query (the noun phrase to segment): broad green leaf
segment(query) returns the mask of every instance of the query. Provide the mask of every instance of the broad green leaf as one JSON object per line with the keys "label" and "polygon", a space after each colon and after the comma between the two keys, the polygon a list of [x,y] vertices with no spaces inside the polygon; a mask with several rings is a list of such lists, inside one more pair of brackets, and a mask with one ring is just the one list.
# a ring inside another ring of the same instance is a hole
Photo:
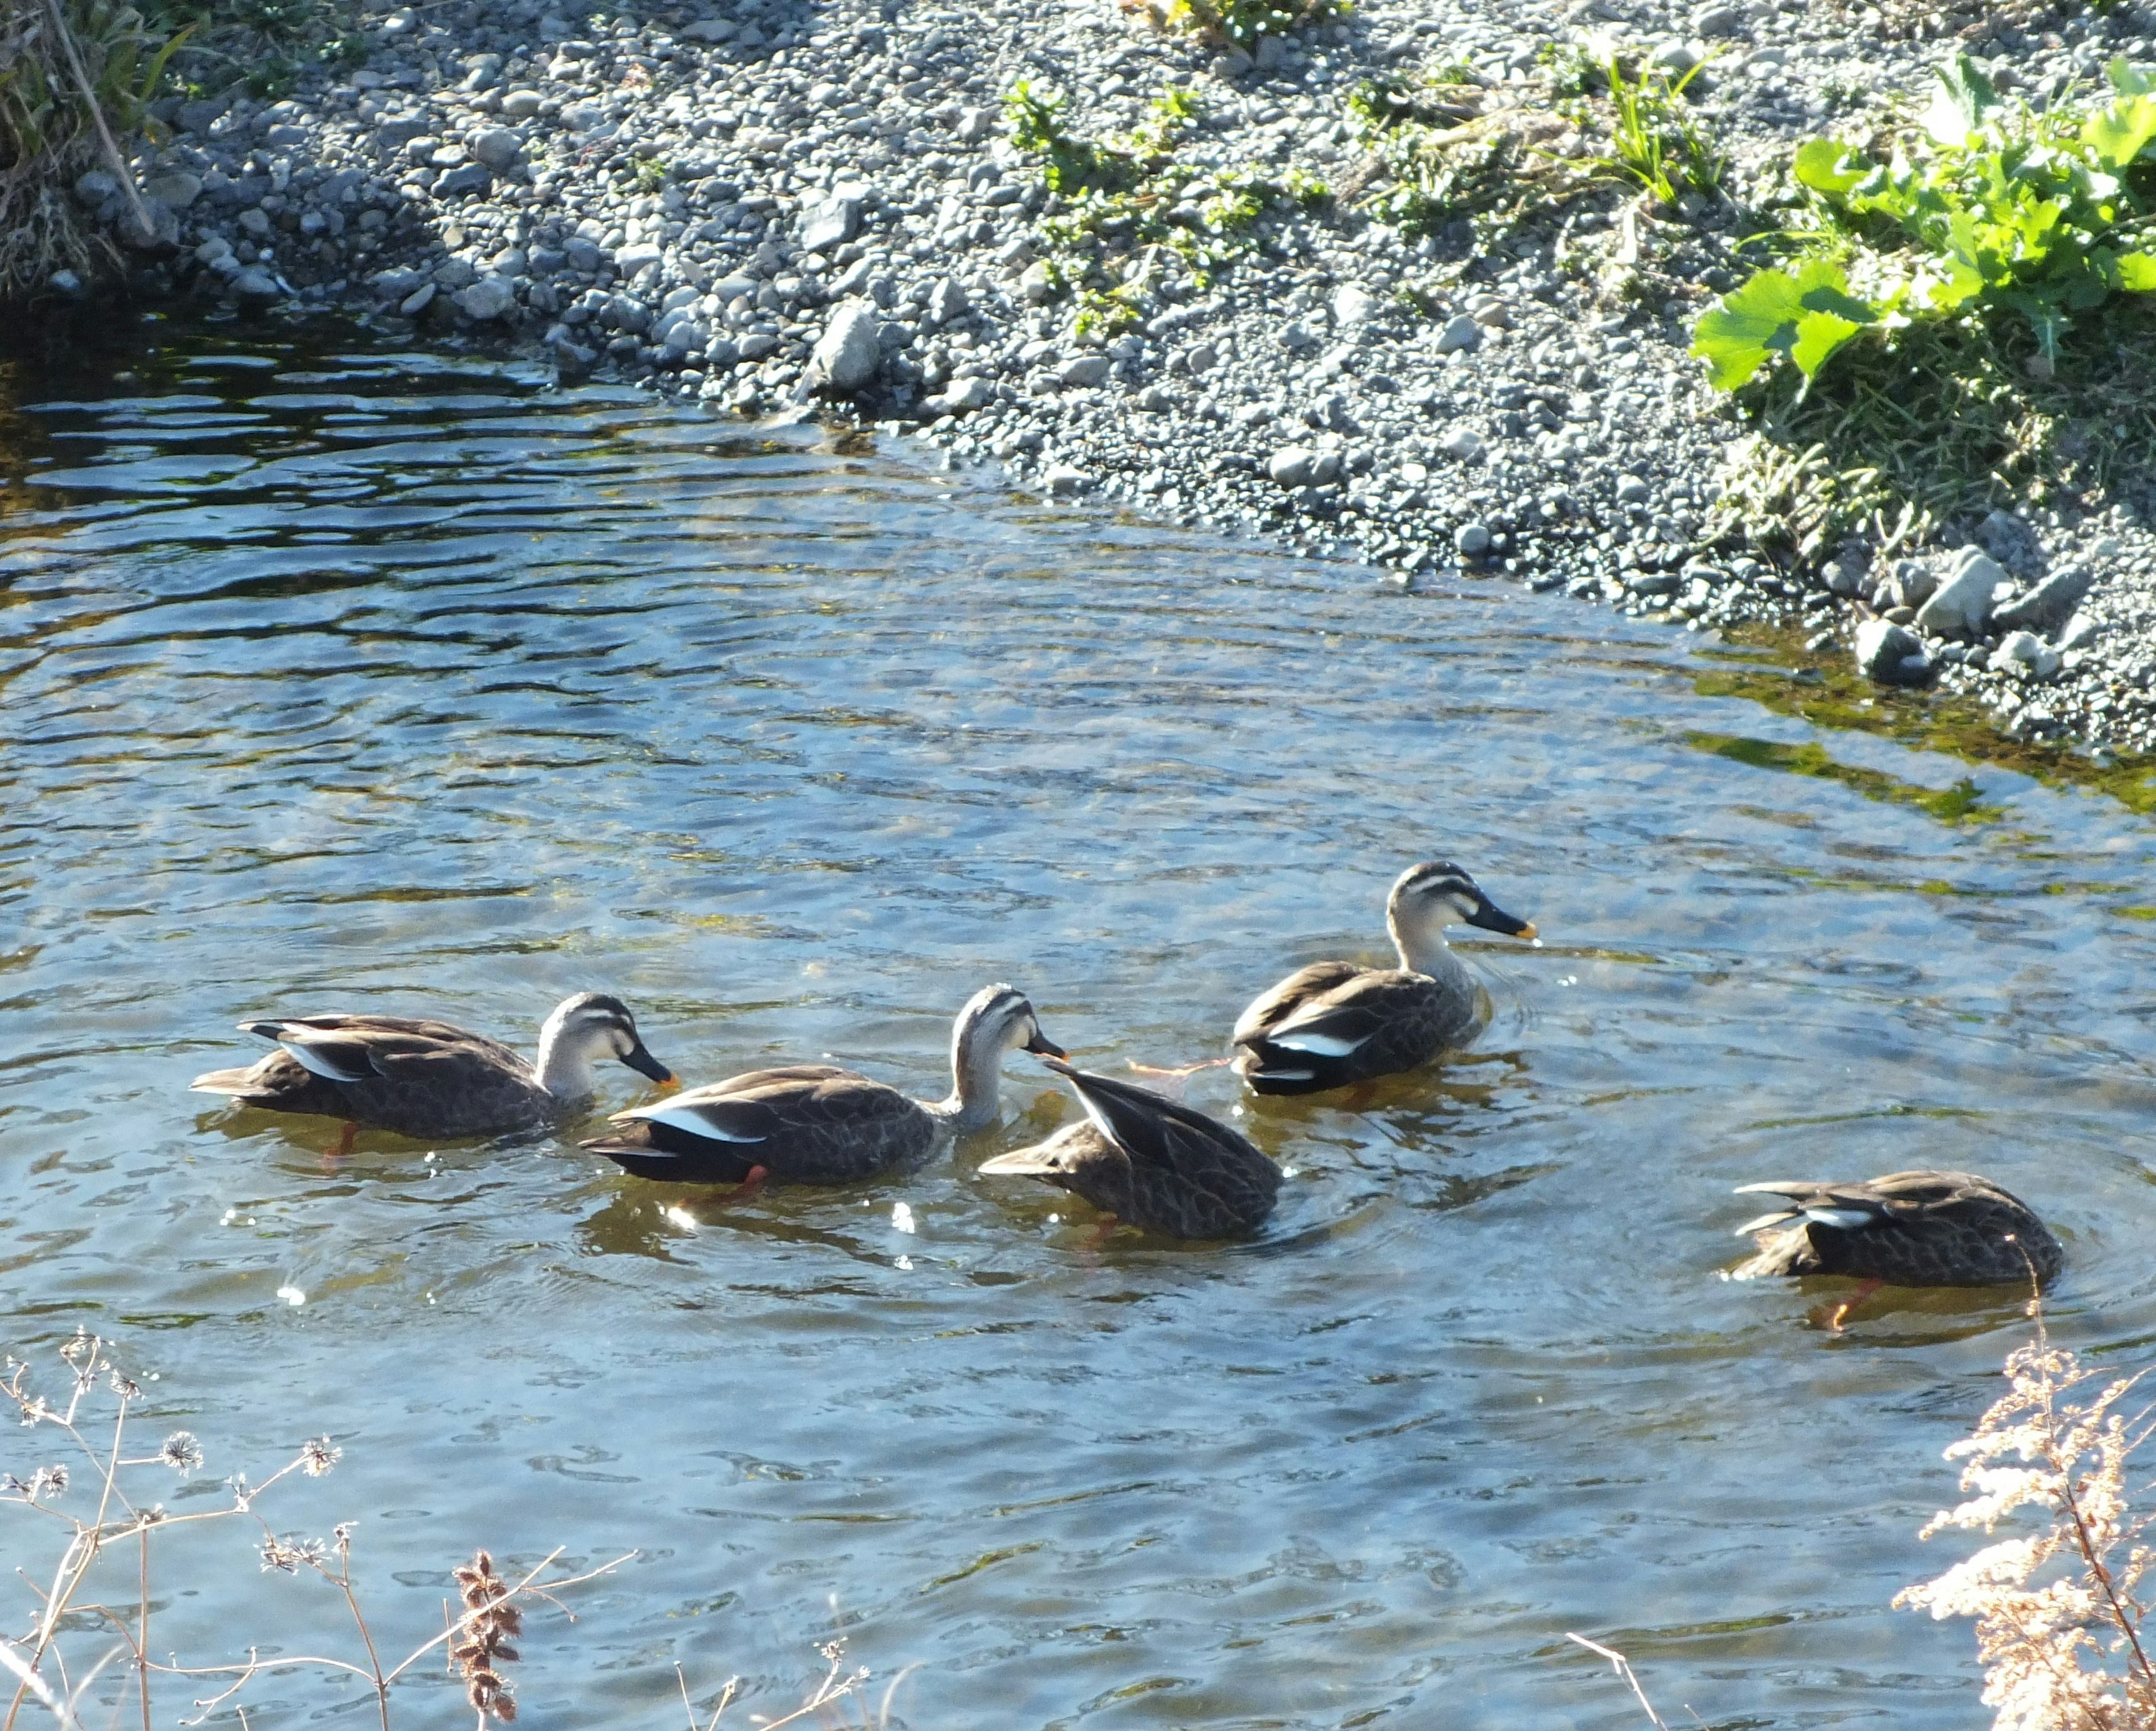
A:
{"label": "broad green leaf", "polygon": [[1795,271],[1762,270],[1702,315],[1696,326],[1692,352],[1708,362],[1712,383],[1723,391],[1738,389],[1775,354],[1793,355],[1801,343],[1812,364],[1803,367],[1807,374],[1856,329],[1876,321],[1876,310],[1848,294],[1845,275],[1840,265],[1828,259],[1804,261]]}
{"label": "broad green leaf", "polygon": [[1806,313],[1797,323],[1794,341],[1789,351],[1789,358],[1808,378],[1815,378],[1828,357],[1851,337],[1859,333],[1865,326],[1827,311],[1814,311]]}
{"label": "broad green leaf", "polygon": [[2156,254],[2147,252],[2131,252],[2120,255],[2117,260],[2120,288],[2129,292],[2156,292]]}
{"label": "broad green leaf", "polygon": [[2091,118],[2082,126],[2082,138],[2105,168],[2121,172],[2137,159],[2156,136],[2156,96],[2138,95],[2123,100]]}
{"label": "broad green leaf", "polygon": [[1827,138],[1815,138],[1799,147],[1793,162],[1793,175],[1799,183],[1821,193],[1837,197],[1845,195],[1878,171],[1866,164],[1847,143]]}
{"label": "broad green leaf", "polygon": [[1938,143],[1958,146],[1965,145],[1970,134],[1979,131],[1988,111],[1999,105],[1995,88],[1965,54],[1958,54],[1952,63],[1938,72],[1939,89],[1922,120],[1925,131]]}
{"label": "broad green leaf", "polygon": [[2156,90],[2156,78],[2129,64],[2123,56],[2116,56],[2108,64],[2107,72],[2113,87],[2123,95],[2131,96],[2146,95]]}

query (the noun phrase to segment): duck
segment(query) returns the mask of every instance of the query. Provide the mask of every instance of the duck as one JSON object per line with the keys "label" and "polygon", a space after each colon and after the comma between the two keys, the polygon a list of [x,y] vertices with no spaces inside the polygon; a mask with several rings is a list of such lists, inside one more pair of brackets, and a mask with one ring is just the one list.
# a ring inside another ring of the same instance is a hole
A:
{"label": "duck", "polygon": [[206,1072],[189,1086],[266,1111],[343,1119],[341,1153],[348,1153],[357,1127],[362,1125],[424,1140],[501,1134],[532,1128],[570,1115],[595,1092],[594,1062],[610,1056],[662,1086],[674,1082],[673,1073],[648,1050],[628,1007],[617,996],[587,991],[564,999],[542,1024],[533,1062],[490,1038],[442,1021],[370,1014],[335,1014],[254,1020],[238,1024],[241,1031],[275,1041],[278,1049],[249,1066]]}
{"label": "duck", "polygon": [[1787,1205],[1744,1223],[1736,1232],[1756,1239],[1760,1252],[1732,1271],[1735,1279],[1821,1274],[1856,1276],[1871,1286],[1958,1287],[2047,1285],[2062,1268],[2063,1253],[2056,1239],[2027,1205],[1984,1176],[1959,1172],[1914,1169],[1858,1182],[1771,1181],[1740,1185],[1736,1194],[1765,1194],[1784,1198]]}
{"label": "duck", "polygon": [[619,1130],[582,1143],[639,1178],[685,1183],[838,1184],[865,1179],[926,1154],[939,1140],[973,1133],[993,1122],[998,1110],[1000,1071],[1005,1053],[1019,1049],[1059,1059],[1067,1055],[1043,1035],[1034,1007],[1024,994],[1006,983],[985,986],[965,1004],[954,1021],[952,1047],[952,1092],[942,1100],[926,1102],[844,1067],[804,1063],[753,1071],[612,1116]]}
{"label": "duck", "polygon": [[1032,1177],[1077,1194],[1107,1215],[1104,1228],[1119,1220],[1147,1230],[1183,1240],[1219,1240],[1248,1235],[1260,1226],[1275,1206],[1282,1177],[1278,1165],[1236,1131],[1206,1115],[1140,1086],[1079,1070],[1069,1062],[1048,1057],[1045,1066],[1068,1080],[1086,1113],[1086,1119],[1061,1129],[1046,1141],[991,1158],[977,1169],[982,1175]]}
{"label": "duck", "polygon": [[1400,958],[1398,968],[1373,968],[1344,961],[1321,961],[1300,968],[1250,1003],[1231,1035],[1236,1069],[1255,1093],[1283,1095],[1317,1092],[1420,1066],[1471,1035],[1481,1021],[1481,993],[1467,969],[1445,943],[1444,927],[1454,921],[1532,941],[1537,927],[1496,907],[1465,870],[1448,861],[1426,861],[1409,867],[1394,882],[1387,900],[1387,925]]}

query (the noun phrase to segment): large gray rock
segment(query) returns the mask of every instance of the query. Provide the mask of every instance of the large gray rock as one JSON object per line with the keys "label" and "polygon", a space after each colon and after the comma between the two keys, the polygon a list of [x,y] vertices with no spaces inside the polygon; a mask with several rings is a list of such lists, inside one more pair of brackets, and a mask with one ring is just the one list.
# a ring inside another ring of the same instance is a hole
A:
{"label": "large gray rock", "polygon": [[2006,573],[1995,560],[1979,549],[1964,549],[1943,581],[1917,614],[1916,623],[1926,635],[1968,642],[1983,635],[1990,618],[1994,591],[2006,580]]}
{"label": "large gray rock", "polygon": [[500,319],[513,311],[516,304],[514,289],[509,281],[499,276],[485,276],[456,295],[457,304],[468,316],[480,321]]}
{"label": "large gray rock", "polygon": [[1871,619],[1859,625],[1855,638],[1856,662],[1860,671],[1877,684],[1903,685],[1921,683],[1930,675],[1931,664],[1922,640],[1900,624],[1881,619]]}
{"label": "large gray rock", "polygon": [[2043,643],[2041,639],[2028,630],[2015,630],[2009,633],[1987,661],[1990,670],[2022,679],[2048,680],[2059,671],[2062,660],[2061,652]]}
{"label": "large gray rock", "polygon": [[1306,447],[1288,446],[1276,450],[1269,460],[1267,472],[1270,480],[1285,487],[1294,488],[1311,484],[1318,460],[1318,453]]}
{"label": "large gray rock", "polygon": [[873,303],[862,299],[844,302],[834,311],[811,355],[807,378],[810,389],[830,394],[854,394],[868,385],[875,378],[881,361],[877,311]]}
{"label": "large gray rock", "polygon": [[1440,331],[1434,345],[1436,352],[1441,355],[1458,351],[1473,352],[1481,346],[1484,336],[1483,327],[1468,313],[1460,313],[1453,316]]}
{"label": "large gray rock", "polygon": [[2055,572],[2025,593],[1995,610],[1992,621],[2001,628],[2047,632],[2069,618],[2089,591],[2094,581],[2094,572],[2081,565],[2067,565]]}
{"label": "large gray rock", "polygon": [[839,193],[809,213],[804,221],[801,234],[801,246],[804,251],[825,253],[854,240],[860,230],[863,197],[858,193]]}
{"label": "large gray rock", "polygon": [[506,171],[516,160],[521,146],[517,134],[506,127],[493,127],[480,131],[471,137],[469,146],[473,157],[496,173]]}
{"label": "large gray rock", "polygon": [[1087,388],[1098,386],[1105,382],[1110,371],[1110,362],[1104,354],[1086,354],[1073,357],[1059,367],[1057,375],[1063,384],[1075,388]]}
{"label": "large gray rock", "polygon": [[160,174],[145,181],[141,188],[146,198],[154,198],[176,212],[183,211],[192,204],[202,191],[203,180],[198,176],[182,170]]}

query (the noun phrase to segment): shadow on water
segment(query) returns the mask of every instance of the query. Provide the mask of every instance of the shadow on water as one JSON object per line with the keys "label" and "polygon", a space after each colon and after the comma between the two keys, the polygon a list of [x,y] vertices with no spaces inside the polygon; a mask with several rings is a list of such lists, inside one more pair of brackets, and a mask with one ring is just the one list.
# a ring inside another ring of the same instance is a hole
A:
{"label": "shadow on water", "polygon": [[[169,1410],[236,1472],[327,1431],[347,1456],[298,1520],[357,1519],[384,1624],[437,1630],[443,1569],[471,1550],[638,1556],[519,1663],[526,1710],[591,1726],[650,1724],[691,1684],[742,1673],[756,1712],[789,1709],[813,1641],[836,1629],[882,1675],[914,1663],[916,1720],[1022,1725],[1601,1725],[1626,1704],[1557,1650],[1562,1631],[1635,1630],[1662,1698],[1762,1727],[1849,1718],[1960,1731],[1978,1687],[1967,1632],[1887,1608],[1943,1554],[1914,1538],[2025,1318],[2011,1295],[1880,1292],[1833,1334],[1805,1318],[1845,1285],[1729,1282],[1746,1181],[1943,1166],[1984,1170],[2039,1206],[2069,1246],[2054,1334],[2123,1364],[2156,1338],[2151,853],[2138,796],[2035,747],[1973,762],[1933,709],[1866,700],[1804,667],[1485,583],[1402,598],[1342,568],[1041,505],[891,441],[742,429],[465,356],[414,355],[322,327],[150,325],[67,363],[13,362],[0,543],[0,1282],[19,1353],[121,1318]],[[1310,958],[1378,956],[1385,886],[1406,861],[1449,855],[1545,934],[1538,948],[1460,938],[1493,1020],[1472,1050],[1358,1099],[1252,1100],[1218,1066],[1180,1084],[1289,1169],[1278,1215],[1252,1244],[1186,1250],[1096,1226],[1081,1204],[974,1169],[1073,1115],[1065,1091],[1014,1061],[990,1132],[876,1185],[737,1198],[628,1179],[573,1145],[641,1086],[608,1066],[588,1118],[526,1140],[435,1147],[372,1136],[326,1162],[336,1127],[204,1107],[187,1080],[243,1056],[242,1017],[357,1006],[438,1014],[521,1044],[570,990],[619,991],[660,1056],[691,1084],[786,1059],[839,1061],[920,1094],[945,1086],[951,1014],[980,984],[1014,980],[1090,1068],[1217,1059],[1251,994]],[[252,1551],[195,1575],[158,1637],[187,1653],[311,1638],[312,1601],[264,1594]]]}

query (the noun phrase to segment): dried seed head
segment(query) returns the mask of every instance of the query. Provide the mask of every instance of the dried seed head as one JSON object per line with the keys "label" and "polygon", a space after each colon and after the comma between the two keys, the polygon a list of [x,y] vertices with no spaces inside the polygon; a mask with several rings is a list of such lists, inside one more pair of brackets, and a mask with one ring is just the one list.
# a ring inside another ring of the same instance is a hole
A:
{"label": "dried seed head", "polygon": [[319,1477],[327,1474],[341,1457],[341,1450],[333,1446],[330,1438],[326,1436],[303,1442],[299,1457],[303,1469],[308,1476]]}
{"label": "dried seed head", "polygon": [[202,1447],[194,1434],[184,1431],[175,1432],[165,1440],[159,1451],[158,1460],[184,1476],[201,1467],[205,1459]]}

